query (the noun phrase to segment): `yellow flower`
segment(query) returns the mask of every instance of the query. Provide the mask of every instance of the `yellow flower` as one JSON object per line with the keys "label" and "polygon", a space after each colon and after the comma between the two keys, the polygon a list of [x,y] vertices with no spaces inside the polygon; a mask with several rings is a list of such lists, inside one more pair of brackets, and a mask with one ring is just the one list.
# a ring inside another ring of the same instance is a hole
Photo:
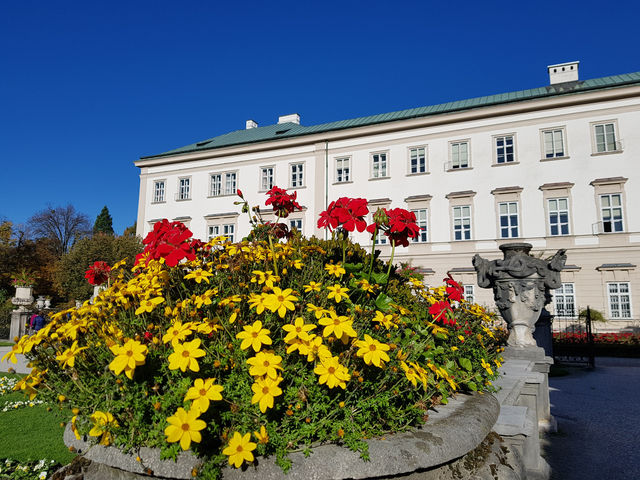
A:
{"label": "yellow flower", "polygon": [[147,352],[147,347],[136,340],[129,339],[122,347],[115,345],[110,347],[111,352],[116,356],[109,365],[109,369],[113,370],[116,375],[119,375],[124,369],[126,376],[132,380],[133,372],[137,366],[144,364]]}
{"label": "yellow flower", "polygon": [[303,268],[304,265],[300,259],[295,259],[293,263],[294,268],[299,269],[299,270]]}
{"label": "yellow flower", "polygon": [[272,408],[274,404],[274,397],[281,395],[282,391],[278,385],[282,379],[281,377],[274,379],[267,377],[263,378],[258,378],[252,387],[254,394],[251,401],[252,404],[259,403],[259,408],[262,413],[266,412],[266,408]]}
{"label": "yellow flower", "polygon": [[79,440],[81,439],[81,435],[79,433],[77,429],[76,422],[77,418],[77,414],[73,415],[70,422],[72,432],[73,432],[76,439]]}
{"label": "yellow flower", "polygon": [[294,301],[298,300],[298,298],[292,295],[292,289],[285,289],[284,291],[277,287],[273,287],[273,294],[268,294],[266,299],[264,302],[266,307],[273,312],[277,311],[279,316],[283,318],[288,310],[294,310],[295,308]]}
{"label": "yellow flower", "polygon": [[89,433],[90,436],[98,437],[102,436],[99,444],[105,445],[109,445],[112,441],[111,429],[119,426],[117,421],[116,421],[110,412],[95,411],[91,416],[93,422],[93,426]]}
{"label": "yellow flower", "polygon": [[223,328],[218,324],[219,320],[217,317],[212,319],[205,317],[201,323],[197,324],[196,329],[197,333],[202,333],[206,335],[216,332]]}
{"label": "yellow flower", "polygon": [[185,372],[187,368],[192,371],[198,372],[200,368],[196,359],[205,356],[205,351],[198,348],[200,346],[201,340],[196,338],[195,340],[181,344],[177,342],[173,344],[174,348],[174,352],[169,357],[169,369],[174,370],[179,368],[182,372]]}
{"label": "yellow flower", "polygon": [[74,367],[75,357],[79,352],[88,348],[89,347],[84,347],[78,348],[78,342],[74,341],[70,348],[66,349],[62,354],[56,356],[56,360],[58,360],[61,364],[62,368],[66,368],[67,366],[72,368]]}
{"label": "yellow flower", "polygon": [[201,295],[197,295],[194,300],[196,308],[200,309],[204,305],[210,305],[212,302],[212,297],[218,294],[218,289],[210,289],[205,292]]}
{"label": "yellow flower", "polygon": [[356,356],[362,357],[367,365],[373,365],[380,368],[384,366],[383,362],[389,361],[389,357],[386,352],[390,349],[389,345],[380,342],[365,333],[364,340],[355,341],[355,344],[359,349]]}
{"label": "yellow flower", "polygon": [[315,318],[318,319],[322,317],[328,311],[321,307],[316,306],[308,302],[307,307],[307,311],[314,312]]}
{"label": "yellow flower", "polygon": [[138,315],[144,312],[150,313],[156,306],[164,301],[164,297],[156,297],[154,298],[141,300],[140,305],[136,310],[134,314]]}
{"label": "yellow flower", "polygon": [[205,380],[198,378],[194,380],[194,384],[187,392],[183,401],[193,400],[191,410],[199,410],[200,412],[204,412],[208,410],[211,401],[223,400],[221,393],[224,389],[224,386],[214,384],[215,378],[209,378]]}
{"label": "yellow flower", "polygon": [[420,377],[416,370],[408,365],[403,361],[401,361],[400,365],[403,370],[404,370],[406,378],[415,386],[417,386],[417,381],[420,380]]}
{"label": "yellow flower", "polygon": [[338,283],[333,286],[328,286],[327,288],[330,292],[327,298],[330,299],[334,299],[338,304],[343,298],[349,298],[347,294],[349,289],[345,287],[341,287]]}
{"label": "yellow flower", "polygon": [[194,279],[199,285],[203,280],[207,283],[210,283],[208,278],[206,277],[213,276],[213,274],[207,271],[201,269],[197,269],[187,274],[184,278],[187,279]]}
{"label": "yellow flower", "polygon": [[358,287],[362,290],[370,293],[374,293],[374,287],[373,285],[369,283],[369,281],[365,279],[362,279],[357,282]]}
{"label": "yellow flower", "polygon": [[262,348],[262,344],[271,345],[272,341],[269,336],[270,330],[262,328],[262,323],[259,319],[250,326],[243,326],[244,331],[237,334],[235,338],[242,339],[242,342],[240,348],[244,350],[252,346],[256,353]]}
{"label": "yellow flower", "polygon": [[251,271],[254,275],[251,280],[252,283],[258,283],[259,285],[264,284],[269,288],[273,288],[274,284],[279,278],[274,275],[272,271],[268,271],[264,272],[257,270]]}
{"label": "yellow flower", "polygon": [[17,359],[16,354],[22,353],[22,349],[20,345],[21,344],[14,344],[11,350],[4,355],[0,361],[1,362],[3,362],[8,359],[8,360],[14,364],[18,363],[17,362]]}
{"label": "yellow flower", "polygon": [[490,364],[485,361],[483,357],[481,360],[481,364],[484,369],[491,375],[493,375],[493,371],[491,368]]}
{"label": "yellow flower", "polygon": [[266,309],[265,302],[269,294],[263,293],[259,295],[252,293],[249,298],[248,301],[250,308],[256,308],[256,313],[260,315]]}
{"label": "yellow flower", "polygon": [[339,277],[346,273],[346,271],[339,262],[338,264],[326,264],[325,266],[325,270],[329,272],[329,274],[334,275],[337,277]]}
{"label": "yellow flower", "polygon": [[267,432],[264,426],[261,426],[260,431],[253,431],[254,435],[259,442],[259,443],[264,444],[268,443],[269,439],[268,433]]}
{"label": "yellow flower", "polygon": [[265,375],[273,379],[278,377],[277,371],[278,369],[282,370],[281,363],[282,357],[272,354],[273,353],[258,352],[255,357],[247,358],[247,362],[250,366],[249,374],[253,376],[261,376]]}
{"label": "yellow flower", "polygon": [[358,336],[352,326],[353,320],[346,316],[339,316],[333,311],[329,311],[329,317],[324,317],[319,320],[318,324],[325,326],[322,333],[325,338],[332,334],[339,339],[345,336],[354,337]]}
{"label": "yellow flower", "polygon": [[255,459],[251,452],[255,449],[257,445],[250,441],[250,434],[248,433],[243,436],[238,432],[234,432],[233,436],[230,440],[228,445],[222,452],[229,457],[229,464],[238,468],[242,465],[244,461],[251,462]]}
{"label": "yellow flower", "polygon": [[310,335],[308,342],[303,342],[297,347],[301,355],[307,355],[307,361],[310,362],[314,361],[317,358],[330,357],[331,353],[328,347],[322,343],[322,337],[314,335]]}
{"label": "yellow flower", "polygon": [[175,321],[172,325],[167,331],[167,333],[162,337],[163,343],[172,343],[182,341],[186,339],[192,332],[192,323],[187,323],[183,325],[181,321]]}
{"label": "yellow flower", "polygon": [[321,358],[321,364],[316,366],[313,372],[320,376],[319,381],[320,385],[325,384],[331,389],[338,386],[346,390],[346,381],[349,381],[351,377],[347,368],[339,363],[338,357],[330,356],[332,357],[327,357]]}
{"label": "yellow flower", "polygon": [[323,284],[312,281],[310,281],[309,284],[303,286],[304,290],[306,293],[313,292],[313,291],[318,292],[321,290],[322,285]]}
{"label": "yellow flower", "polygon": [[386,315],[379,311],[376,311],[376,315],[373,321],[381,323],[385,328],[389,329],[394,328],[398,329],[398,325],[394,323],[393,318],[394,320],[394,316],[392,314],[388,314]]}
{"label": "yellow flower", "polygon": [[200,413],[199,409],[186,411],[182,408],[178,408],[175,414],[167,419],[169,426],[166,427],[164,432],[167,437],[167,442],[170,443],[180,442],[180,445],[183,450],[188,450],[192,442],[199,443],[202,439],[200,431],[206,427],[206,423],[202,420],[198,419]]}
{"label": "yellow flower", "polygon": [[308,332],[318,327],[312,324],[304,324],[304,321],[302,317],[297,317],[293,325],[285,325],[281,328],[283,328],[287,334],[284,339],[285,343],[291,343],[297,338],[303,341],[307,341],[309,338]]}

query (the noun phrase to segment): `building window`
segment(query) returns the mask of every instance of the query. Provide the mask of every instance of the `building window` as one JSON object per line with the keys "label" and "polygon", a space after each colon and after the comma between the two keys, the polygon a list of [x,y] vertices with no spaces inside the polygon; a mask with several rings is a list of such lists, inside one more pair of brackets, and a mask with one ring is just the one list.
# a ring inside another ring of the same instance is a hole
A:
{"label": "building window", "polygon": [[605,233],[618,232],[623,232],[623,219],[621,194],[605,194],[600,196],[601,213],[602,217],[603,231]]}
{"label": "building window", "polygon": [[336,183],[351,182],[350,171],[350,158],[337,158],[336,161]]}
{"label": "building window", "polygon": [[451,169],[469,168],[469,142],[457,142],[450,144],[451,152]]}
{"label": "building window", "polygon": [[274,167],[261,167],[261,191],[266,191],[272,189],[274,185]]}
{"label": "building window", "polygon": [[304,186],[304,163],[299,163],[297,164],[290,164],[290,188],[296,188]]}
{"label": "building window", "polygon": [[165,202],[165,181],[163,180],[161,181],[156,181],[154,182],[154,186],[153,203],[160,203]]}
{"label": "building window", "polygon": [[377,153],[372,155],[372,178],[382,178],[387,177],[387,153]]}
{"label": "building window", "polygon": [[613,282],[607,284],[610,316],[610,318],[631,318],[630,284],[627,282]]}
{"label": "building window", "polygon": [[208,228],[208,239],[209,241],[214,238],[222,235],[226,237],[231,242],[235,242],[235,224],[224,224],[222,225],[210,225]]}
{"label": "building window", "polygon": [[[237,190],[237,176],[235,172],[228,172],[226,173],[222,173],[212,174],[210,177],[210,196],[234,195]],[[224,184],[222,183],[224,178]]]}
{"label": "building window", "polygon": [[575,296],[575,287],[573,283],[562,283],[561,287],[554,290],[554,303],[556,316],[563,317],[575,317],[577,314],[575,306],[576,305]]}
{"label": "building window", "polygon": [[548,200],[549,228],[550,235],[554,236],[567,235],[569,234],[569,221],[568,198],[553,198]]}
{"label": "building window", "polygon": [[418,242],[428,242],[427,227],[427,213],[428,213],[427,209],[417,209],[412,211],[416,217],[416,222],[420,230],[417,238],[413,241]]}
{"label": "building window", "polygon": [[210,178],[211,179],[210,190],[210,196],[218,196],[222,195],[222,175],[220,174],[212,174]]}
{"label": "building window", "polygon": [[178,200],[185,200],[190,199],[190,178],[180,178],[179,181]]}
{"label": "building window", "polygon": [[426,173],[426,151],[425,147],[417,147],[409,149],[410,165],[410,174]]}
{"label": "building window", "polygon": [[457,206],[453,207],[453,220],[454,240],[471,240],[471,206],[466,205],[464,206]]}
{"label": "building window", "polygon": [[594,124],[595,144],[597,154],[598,153],[609,152],[619,150],[617,140],[616,142],[615,127],[614,123]]}
{"label": "building window", "polygon": [[544,158],[550,158],[565,157],[565,150],[563,136],[563,131],[564,130],[560,129],[553,130],[543,131],[544,148]]}
{"label": "building window", "polygon": [[229,172],[225,174],[225,195],[235,195],[237,192],[237,176],[235,172]]}
{"label": "building window", "polygon": [[302,219],[298,218],[296,219],[289,219],[289,226],[292,231],[294,228],[300,232],[302,232]]}
{"label": "building window", "polygon": [[519,237],[518,226],[518,202],[501,202],[499,205],[500,235],[501,238],[514,238]]}
{"label": "building window", "polygon": [[471,303],[475,303],[475,298],[474,285],[465,285],[463,286],[464,290],[464,298],[467,302]]}
{"label": "building window", "polygon": [[514,146],[514,136],[501,136],[495,137],[496,147],[496,163],[500,164],[513,162],[515,161]]}

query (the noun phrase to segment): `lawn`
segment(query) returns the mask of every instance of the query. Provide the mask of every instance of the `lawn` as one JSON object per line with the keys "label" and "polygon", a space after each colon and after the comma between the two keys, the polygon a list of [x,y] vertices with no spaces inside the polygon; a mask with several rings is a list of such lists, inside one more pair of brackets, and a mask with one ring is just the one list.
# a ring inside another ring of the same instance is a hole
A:
{"label": "lawn", "polygon": [[[55,405],[48,411],[46,405],[37,405],[33,407],[23,407],[3,412],[2,410],[8,402],[28,400],[21,392],[4,393],[0,392],[0,458],[8,458],[21,461],[47,459],[51,459],[67,465],[75,455],[69,451],[62,441],[63,429],[61,422],[60,407]],[[19,375],[6,374],[0,373],[0,377],[10,377],[19,378]]]}

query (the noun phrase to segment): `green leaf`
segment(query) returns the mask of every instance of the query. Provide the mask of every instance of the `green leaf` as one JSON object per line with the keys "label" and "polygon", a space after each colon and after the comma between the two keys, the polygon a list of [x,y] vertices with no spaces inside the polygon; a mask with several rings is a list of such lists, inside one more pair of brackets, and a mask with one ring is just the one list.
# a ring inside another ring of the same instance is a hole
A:
{"label": "green leaf", "polygon": [[477,386],[475,382],[468,382],[468,384],[467,384],[470,389],[474,391],[477,391]]}
{"label": "green leaf", "polygon": [[466,358],[460,358],[459,361],[460,365],[465,369],[468,371],[471,371],[472,369],[472,365],[470,360]]}
{"label": "green leaf", "polygon": [[360,263],[355,264],[349,263],[344,263],[343,266],[345,269],[347,273],[352,273],[357,272],[362,270],[364,264]]}
{"label": "green leaf", "polygon": [[376,272],[371,274],[371,277],[375,283],[381,284],[386,284],[388,280],[388,275],[385,273],[380,272]]}
{"label": "green leaf", "polygon": [[380,293],[376,299],[375,303],[377,308],[381,311],[385,312],[389,311],[390,307],[393,302],[393,299],[384,293]]}

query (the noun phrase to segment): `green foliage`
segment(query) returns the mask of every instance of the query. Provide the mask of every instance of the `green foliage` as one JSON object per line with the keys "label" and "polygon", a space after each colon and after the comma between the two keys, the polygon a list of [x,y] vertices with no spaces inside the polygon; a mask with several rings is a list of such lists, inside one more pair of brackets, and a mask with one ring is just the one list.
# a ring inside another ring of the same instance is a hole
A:
{"label": "green foliage", "polygon": [[104,206],[100,213],[97,217],[94,224],[93,229],[93,233],[96,234],[102,233],[103,234],[113,235],[114,233],[112,222],[112,218],[107,207],[108,206]]}
{"label": "green foliage", "polygon": [[[602,312],[598,310],[591,308],[588,310],[590,311],[590,315],[591,321],[602,322],[606,322],[606,319]],[[588,309],[584,308],[579,310],[579,315],[578,313],[579,318],[586,318],[587,316],[587,310]]]}

